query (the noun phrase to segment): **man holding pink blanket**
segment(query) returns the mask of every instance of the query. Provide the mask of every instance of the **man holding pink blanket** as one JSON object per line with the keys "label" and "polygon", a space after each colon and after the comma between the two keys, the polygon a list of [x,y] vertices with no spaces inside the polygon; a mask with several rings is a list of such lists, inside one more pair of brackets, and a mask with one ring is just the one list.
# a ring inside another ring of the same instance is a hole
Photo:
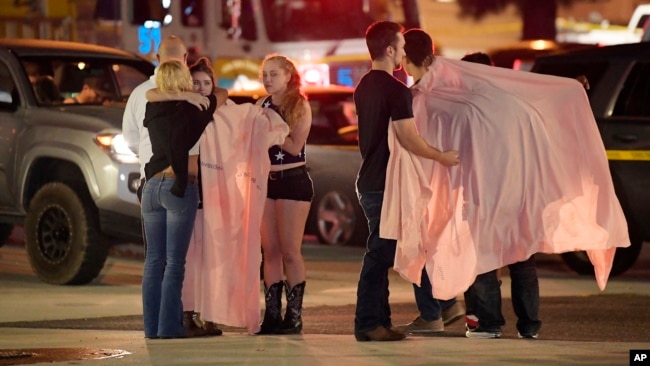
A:
{"label": "man holding pink blanket", "polygon": [[461,165],[447,168],[416,156],[403,149],[396,139],[394,131],[389,130],[390,154],[380,229],[382,237],[398,241],[394,268],[409,281],[419,284],[422,267],[429,273],[433,297],[451,299],[469,287],[477,275],[530,258],[535,252],[558,253],[576,250],[586,250],[594,266],[598,287],[605,289],[616,248],[630,245],[626,222],[614,191],[604,147],[582,85],[572,79],[518,72],[437,57],[414,88],[413,111],[418,131],[428,143],[441,149],[458,149]]}

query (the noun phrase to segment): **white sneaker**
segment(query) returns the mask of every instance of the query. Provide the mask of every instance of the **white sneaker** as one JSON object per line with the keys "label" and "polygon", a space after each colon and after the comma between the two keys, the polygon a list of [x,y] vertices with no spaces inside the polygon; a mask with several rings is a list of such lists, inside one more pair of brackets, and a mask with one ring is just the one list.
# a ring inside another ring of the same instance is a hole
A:
{"label": "white sneaker", "polygon": [[465,334],[467,338],[484,339],[502,338],[501,337],[501,331],[499,330],[493,330],[491,331],[485,330],[479,327],[477,327],[477,328],[469,330],[467,330]]}

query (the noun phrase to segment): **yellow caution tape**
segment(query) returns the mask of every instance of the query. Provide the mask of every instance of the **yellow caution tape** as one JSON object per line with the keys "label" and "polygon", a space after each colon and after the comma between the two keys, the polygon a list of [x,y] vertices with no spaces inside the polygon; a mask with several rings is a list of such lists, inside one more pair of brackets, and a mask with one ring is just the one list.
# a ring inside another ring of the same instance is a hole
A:
{"label": "yellow caution tape", "polygon": [[607,150],[607,154],[608,160],[631,161],[650,161],[650,150]]}
{"label": "yellow caution tape", "polygon": [[598,23],[580,22],[574,21],[558,18],[556,21],[556,27],[560,30],[569,30],[580,31],[597,30],[620,31],[627,31],[627,25],[619,25],[609,24],[605,25]]}

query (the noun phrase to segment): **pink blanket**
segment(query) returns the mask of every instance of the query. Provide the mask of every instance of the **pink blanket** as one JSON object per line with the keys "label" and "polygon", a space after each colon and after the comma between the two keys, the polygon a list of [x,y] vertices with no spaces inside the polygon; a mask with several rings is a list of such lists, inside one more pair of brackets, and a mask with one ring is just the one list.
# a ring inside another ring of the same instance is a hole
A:
{"label": "pink blanket", "polygon": [[459,167],[448,168],[409,153],[399,145],[391,128],[389,135],[391,156],[389,161],[381,224],[381,236],[399,240],[394,269],[408,280],[419,285],[421,270],[426,265],[435,297],[445,299],[454,297],[468,288],[478,274],[526,259],[535,253],[558,253],[585,249],[595,269],[596,281],[601,290],[605,289],[616,247],[630,246],[625,218],[614,192],[605,150],[582,85],[572,79],[521,72],[442,58],[438,58],[417,85],[413,104],[416,123],[420,134],[433,146],[445,150],[458,149],[461,160]]}
{"label": "pink blanket", "polygon": [[183,290],[184,310],[193,310],[200,313],[203,320],[236,327],[246,327],[251,334],[259,331],[260,315],[260,279],[261,249],[260,226],[266,195],[267,180],[270,164],[267,151],[272,145],[281,144],[289,132],[288,125],[274,111],[249,104],[223,106],[215,111],[213,123],[209,124],[200,141],[200,158],[203,193],[203,211],[198,213],[186,265],[186,277]]}

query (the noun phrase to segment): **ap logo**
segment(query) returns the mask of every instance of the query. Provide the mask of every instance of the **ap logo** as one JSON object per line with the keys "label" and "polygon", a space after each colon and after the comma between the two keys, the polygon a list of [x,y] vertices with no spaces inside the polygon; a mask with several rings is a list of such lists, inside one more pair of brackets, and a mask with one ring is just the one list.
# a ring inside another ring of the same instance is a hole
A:
{"label": "ap logo", "polygon": [[630,350],[630,365],[650,365],[650,350]]}

